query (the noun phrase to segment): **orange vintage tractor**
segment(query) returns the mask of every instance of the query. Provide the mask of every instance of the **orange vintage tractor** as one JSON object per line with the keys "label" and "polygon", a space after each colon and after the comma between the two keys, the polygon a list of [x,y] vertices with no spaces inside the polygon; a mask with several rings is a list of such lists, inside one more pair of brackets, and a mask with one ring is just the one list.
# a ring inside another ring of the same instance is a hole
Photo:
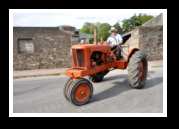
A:
{"label": "orange vintage tractor", "polygon": [[[115,54],[107,44],[80,44],[78,45],[73,45],[71,49],[72,55],[72,68],[71,68],[66,71],[66,75],[70,77],[69,78],[66,83],[64,89],[64,94],[67,100],[76,105],[82,105],[88,103],[93,94],[93,86],[91,82],[88,80],[91,80],[93,82],[98,82],[102,81],[104,77],[110,70],[115,69],[126,69],[128,66],[128,73],[129,85],[133,88],[141,88],[144,86],[147,75],[147,60],[145,54],[141,51],[139,49],[135,48],[129,49],[128,47],[127,55],[124,59],[124,57],[117,59]],[[85,76],[89,76],[89,79],[84,78]],[[121,46],[122,48],[127,46]]]}

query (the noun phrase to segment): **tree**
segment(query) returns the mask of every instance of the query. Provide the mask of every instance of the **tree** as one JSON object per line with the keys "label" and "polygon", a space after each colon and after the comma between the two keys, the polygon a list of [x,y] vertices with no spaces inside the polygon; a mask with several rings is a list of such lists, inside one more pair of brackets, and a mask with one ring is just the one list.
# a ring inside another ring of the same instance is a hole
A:
{"label": "tree", "polygon": [[125,19],[124,21],[123,19],[123,23],[122,28],[124,33],[127,32],[128,32],[134,28],[134,27],[133,23],[131,19]]}
{"label": "tree", "polygon": [[83,26],[80,30],[80,32],[89,34],[93,34],[94,32],[93,33],[95,26],[96,28],[95,24],[87,22],[86,23],[85,22]]}
{"label": "tree", "polygon": [[121,27],[119,23],[120,22],[118,22],[113,25],[116,29],[117,29],[118,33],[122,34],[123,32]]}
{"label": "tree", "polygon": [[103,41],[105,41],[109,35],[110,25],[107,23],[101,23],[98,28],[97,31],[97,39],[99,42],[102,38]]}
{"label": "tree", "polygon": [[149,20],[153,18],[153,16],[144,14],[139,14],[138,16],[136,15],[133,16],[128,19],[125,19],[121,22],[123,22],[122,28],[124,32],[128,32],[137,27],[138,26],[142,25],[143,24]]}
{"label": "tree", "polygon": [[[94,23],[92,23],[86,22],[86,24],[85,22],[83,26],[80,30],[80,32],[83,33],[90,34],[94,34],[94,30],[96,26]],[[89,43],[93,43],[94,41],[93,37],[92,40],[90,37],[89,42]]]}
{"label": "tree", "polygon": [[[105,40],[106,40],[109,35],[110,25],[107,23],[98,23],[100,22],[94,23],[90,23],[86,22],[80,30],[80,32],[88,34],[94,34],[94,30],[96,27],[97,35],[97,41],[100,41],[102,37],[103,42]],[[91,41],[93,41],[92,39]]]}
{"label": "tree", "polygon": [[141,24],[143,24],[149,20],[153,18],[153,16],[144,14],[142,15],[143,14],[139,14],[139,16],[138,16],[141,22]]}

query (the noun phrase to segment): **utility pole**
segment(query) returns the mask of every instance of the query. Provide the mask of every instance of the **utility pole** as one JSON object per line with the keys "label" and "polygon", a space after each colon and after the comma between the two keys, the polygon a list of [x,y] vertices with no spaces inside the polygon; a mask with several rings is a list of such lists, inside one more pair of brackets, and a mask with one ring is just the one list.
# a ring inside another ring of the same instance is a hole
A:
{"label": "utility pole", "polygon": [[103,38],[101,36],[100,40],[101,44],[103,42]]}
{"label": "utility pole", "polygon": [[94,28],[94,44],[97,44],[96,35],[97,35],[96,32],[96,28]]}

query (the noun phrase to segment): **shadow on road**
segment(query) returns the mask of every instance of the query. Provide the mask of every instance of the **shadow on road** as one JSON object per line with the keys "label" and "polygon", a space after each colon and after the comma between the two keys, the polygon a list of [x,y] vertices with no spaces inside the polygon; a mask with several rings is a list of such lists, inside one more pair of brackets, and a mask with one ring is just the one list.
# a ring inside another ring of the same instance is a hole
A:
{"label": "shadow on road", "polygon": [[145,89],[153,87],[163,82],[163,77],[158,77],[154,78],[146,80],[146,84],[144,88],[142,89]]}
{"label": "shadow on road", "polygon": [[[92,99],[92,102],[99,101],[109,98],[119,95],[121,93],[132,89],[129,85],[127,77],[127,74],[121,74],[123,75],[118,75],[109,77],[104,80],[105,81],[111,80],[115,80],[116,81],[111,84],[114,85],[110,88],[104,91],[94,95]],[[144,88],[143,89],[145,89],[150,88],[156,86],[161,83],[163,82],[163,77],[155,77],[157,78],[152,78],[148,80],[146,80],[146,84]],[[119,81],[119,78],[123,78],[124,79],[123,81]],[[139,90],[143,90],[141,89],[139,89]]]}

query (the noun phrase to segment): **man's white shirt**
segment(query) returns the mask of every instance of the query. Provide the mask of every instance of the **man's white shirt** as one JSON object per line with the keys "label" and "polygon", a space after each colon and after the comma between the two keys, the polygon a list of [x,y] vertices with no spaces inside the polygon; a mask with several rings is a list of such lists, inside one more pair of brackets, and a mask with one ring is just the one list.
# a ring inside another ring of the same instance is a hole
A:
{"label": "man's white shirt", "polygon": [[123,41],[122,36],[119,34],[117,34],[114,36],[110,35],[112,36],[108,37],[107,42],[111,47],[121,44]]}

